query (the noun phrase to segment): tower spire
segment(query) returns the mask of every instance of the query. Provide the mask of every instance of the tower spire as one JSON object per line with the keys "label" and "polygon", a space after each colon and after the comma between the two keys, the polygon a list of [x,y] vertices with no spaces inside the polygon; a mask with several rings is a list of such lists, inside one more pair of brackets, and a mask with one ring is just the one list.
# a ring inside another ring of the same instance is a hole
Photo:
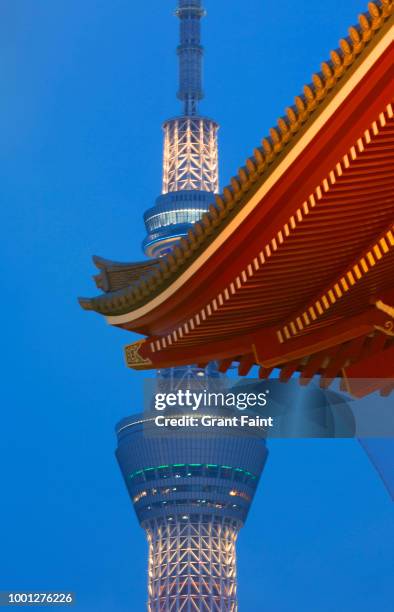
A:
{"label": "tower spire", "polygon": [[187,234],[192,225],[207,211],[219,189],[218,154],[217,132],[219,127],[217,123],[206,117],[201,116],[198,110],[198,103],[204,96],[202,85],[202,70],[203,48],[201,44],[201,20],[205,13],[201,0],[178,0],[178,6],[175,12],[180,24],[180,43],[176,49],[179,60],[179,85],[177,97],[183,102],[183,111],[181,115],[165,121],[163,125],[164,137],[162,194],[157,198],[154,206],[145,212],[144,217],[147,235],[143,243],[144,253],[150,257],[160,257],[169,252],[178,241]]}
{"label": "tower spire", "polygon": [[198,101],[204,97],[202,86],[202,71],[203,49],[201,42],[201,35],[200,20],[206,13],[202,6],[201,0],[179,0],[179,5],[175,13],[180,20],[180,43],[177,49],[177,53],[179,58],[179,85],[178,98],[184,102],[184,116],[191,116],[197,114]]}

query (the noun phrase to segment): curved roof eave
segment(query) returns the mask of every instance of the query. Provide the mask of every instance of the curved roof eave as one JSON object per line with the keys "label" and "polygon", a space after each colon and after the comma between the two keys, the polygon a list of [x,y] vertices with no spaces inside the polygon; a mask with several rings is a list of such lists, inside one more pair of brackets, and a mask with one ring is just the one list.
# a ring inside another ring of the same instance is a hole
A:
{"label": "curved roof eave", "polygon": [[340,48],[332,52],[330,61],[323,63],[321,72],[314,74],[311,85],[305,85],[303,95],[295,97],[295,105],[287,109],[286,116],[280,118],[278,124],[262,142],[262,147],[256,148],[253,155],[239,171],[203,216],[190,230],[187,238],[182,239],[172,252],[161,259],[153,270],[126,287],[94,298],[81,298],[81,307],[105,315],[111,325],[133,324],[154,311],[183,286],[236,229],[240,223],[258,204],[262,197],[280,178],[285,170],[316,136],[327,120],[346,99],[366,73],[377,61],[392,40],[394,2],[390,0],[369,3],[369,12],[359,16],[359,25],[349,29],[349,37],[340,41]]}

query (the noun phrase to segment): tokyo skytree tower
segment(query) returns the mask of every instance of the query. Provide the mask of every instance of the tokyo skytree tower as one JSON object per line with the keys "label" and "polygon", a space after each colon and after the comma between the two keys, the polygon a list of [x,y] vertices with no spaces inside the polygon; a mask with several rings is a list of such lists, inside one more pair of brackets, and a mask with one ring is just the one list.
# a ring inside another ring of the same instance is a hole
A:
{"label": "tokyo skytree tower", "polygon": [[[156,432],[155,419],[158,413],[149,412],[125,418],[117,426],[118,447],[117,458],[140,524],[145,531],[149,549],[148,574],[148,612],[237,612],[236,541],[239,531],[245,522],[268,453],[262,435],[243,432],[241,428],[225,432],[218,427],[207,435],[203,427],[175,433]],[[168,252],[213,203],[218,188],[218,170],[217,123],[198,114],[198,103],[203,98],[202,73],[203,48],[200,43],[200,22],[205,13],[200,0],[180,0],[176,13],[180,21],[180,43],[177,49],[179,60],[179,98],[183,105],[183,114],[164,123],[164,150],[162,194],[144,216],[147,233],[143,245],[146,255],[156,259]],[[182,388],[223,390],[223,375],[218,372],[215,362],[206,367],[188,366],[159,370],[157,378],[157,389],[168,393]],[[188,414],[175,406],[166,416]],[[211,412],[218,415],[218,407]]]}

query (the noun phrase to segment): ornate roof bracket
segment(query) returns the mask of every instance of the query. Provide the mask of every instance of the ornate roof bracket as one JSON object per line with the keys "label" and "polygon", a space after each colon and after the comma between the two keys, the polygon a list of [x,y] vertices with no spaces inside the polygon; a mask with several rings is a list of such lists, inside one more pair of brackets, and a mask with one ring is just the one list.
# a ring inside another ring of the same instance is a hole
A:
{"label": "ornate roof bracket", "polygon": [[380,300],[375,303],[376,308],[390,317],[389,319],[385,321],[383,325],[375,325],[375,329],[380,331],[386,335],[394,337],[394,307],[387,304]]}

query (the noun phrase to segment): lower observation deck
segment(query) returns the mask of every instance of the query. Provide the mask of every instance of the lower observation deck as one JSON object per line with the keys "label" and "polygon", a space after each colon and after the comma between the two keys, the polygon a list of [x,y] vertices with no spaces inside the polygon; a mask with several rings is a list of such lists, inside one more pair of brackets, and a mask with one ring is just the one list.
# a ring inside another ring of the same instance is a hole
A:
{"label": "lower observation deck", "polygon": [[[214,427],[207,433],[204,427],[164,429],[156,426],[154,411],[124,418],[117,426],[118,447],[116,454],[139,521],[146,533],[149,550],[148,581],[148,612],[168,612],[202,610],[209,612],[237,612],[236,577],[236,542],[239,530],[244,524],[268,454],[261,429],[245,432],[240,428],[219,429]],[[231,410],[218,408],[213,411],[203,408],[198,411],[200,416],[214,412],[214,416],[233,414]],[[186,411],[174,408],[168,416],[187,416]]]}
{"label": "lower observation deck", "polygon": [[184,430],[180,428],[168,430],[156,427],[154,414],[130,416],[120,422],[117,428],[118,443],[117,456],[127,487],[140,523],[144,528],[146,522],[162,518],[168,521],[176,520],[209,521],[218,519],[241,527],[245,521],[268,453],[261,429],[246,432],[241,428],[210,428],[209,434],[203,426]]}

